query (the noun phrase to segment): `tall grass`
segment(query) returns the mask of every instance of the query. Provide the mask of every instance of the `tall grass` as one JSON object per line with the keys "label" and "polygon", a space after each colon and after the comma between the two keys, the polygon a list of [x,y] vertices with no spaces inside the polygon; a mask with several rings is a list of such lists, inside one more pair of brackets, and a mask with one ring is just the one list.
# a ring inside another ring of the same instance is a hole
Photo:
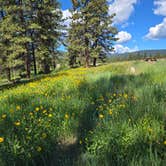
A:
{"label": "tall grass", "polygon": [[[166,104],[166,77],[165,75],[166,67],[164,67],[165,61],[161,61],[153,64],[138,62],[128,62],[114,63],[107,65],[89,69],[74,69],[61,72],[55,76],[51,76],[14,88],[0,92],[0,154],[0,162],[2,166],[23,165],[32,165],[36,166],[41,165],[63,165],[61,166],[75,165],[98,166],[103,165],[107,166],[114,165],[164,165],[166,158],[166,135],[165,131],[166,125],[166,116],[165,112]],[[131,75],[130,68],[135,66],[136,72]]]}

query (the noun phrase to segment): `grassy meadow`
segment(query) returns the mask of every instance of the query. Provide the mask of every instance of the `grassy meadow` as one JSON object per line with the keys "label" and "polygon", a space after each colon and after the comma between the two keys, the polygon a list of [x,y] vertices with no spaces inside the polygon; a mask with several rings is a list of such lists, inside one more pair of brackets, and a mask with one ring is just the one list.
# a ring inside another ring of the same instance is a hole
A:
{"label": "grassy meadow", "polygon": [[[0,90],[0,166],[7,166],[67,166],[144,166],[142,165],[152,166],[165,165],[166,159],[166,60],[161,60],[157,62],[152,63],[141,61],[120,62],[112,63],[94,68],[80,68],[63,71],[48,76],[29,83],[20,85],[16,87]],[[135,71],[130,70],[134,67]]]}

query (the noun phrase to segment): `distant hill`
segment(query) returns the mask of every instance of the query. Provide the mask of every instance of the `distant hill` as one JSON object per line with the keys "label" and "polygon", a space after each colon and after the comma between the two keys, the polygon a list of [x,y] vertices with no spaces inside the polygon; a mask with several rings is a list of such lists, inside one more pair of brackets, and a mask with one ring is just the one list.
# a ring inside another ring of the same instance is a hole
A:
{"label": "distant hill", "polygon": [[119,54],[121,56],[125,55],[123,56],[128,55],[136,55],[134,54],[141,55],[151,56],[162,55],[166,55],[166,49],[162,49],[158,50],[143,50],[134,52]]}
{"label": "distant hill", "polygon": [[144,59],[148,57],[162,58],[166,58],[166,49],[161,49],[159,50],[142,50],[134,52],[125,53],[121,54],[113,54],[108,58],[112,61],[118,61],[131,60]]}

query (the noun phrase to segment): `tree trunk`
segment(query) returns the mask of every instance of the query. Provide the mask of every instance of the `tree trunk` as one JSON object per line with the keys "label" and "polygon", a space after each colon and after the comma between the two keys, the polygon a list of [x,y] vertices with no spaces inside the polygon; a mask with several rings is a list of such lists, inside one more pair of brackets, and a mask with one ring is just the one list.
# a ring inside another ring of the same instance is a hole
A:
{"label": "tree trunk", "polygon": [[50,67],[46,60],[44,60],[44,73],[46,74],[50,73]]}
{"label": "tree trunk", "polygon": [[57,65],[55,60],[53,60],[53,67],[55,71]]}
{"label": "tree trunk", "polygon": [[96,67],[97,58],[94,58],[93,61],[93,66]]}
{"label": "tree trunk", "polygon": [[[30,68],[30,63],[29,52],[28,43],[25,43],[25,47],[27,51],[26,53],[23,53],[23,57],[25,58],[24,61],[25,59],[25,63],[26,77],[29,78],[30,78],[30,73],[31,75]],[[23,5],[23,0],[19,0],[18,3],[19,6],[20,4],[20,8],[21,7],[19,11],[20,13],[19,12],[20,16],[19,14],[20,19],[20,23],[22,28],[25,29],[24,34],[26,37],[27,35],[27,28],[25,23],[26,21],[25,22],[24,11],[22,7]]]}
{"label": "tree trunk", "polygon": [[89,66],[89,59],[90,61],[89,51],[87,47],[85,50],[85,67],[88,68]]}
{"label": "tree trunk", "polygon": [[37,71],[36,60],[35,52],[34,43],[32,43],[32,52],[33,60],[34,70],[34,74],[37,75]]}
{"label": "tree trunk", "polygon": [[30,73],[31,75],[30,68],[30,60],[28,54],[26,54],[25,57],[25,63],[26,73],[26,77],[29,78],[30,78]]}
{"label": "tree trunk", "polygon": [[9,67],[7,69],[6,67],[6,72],[7,80],[10,81],[11,81],[11,71]]}

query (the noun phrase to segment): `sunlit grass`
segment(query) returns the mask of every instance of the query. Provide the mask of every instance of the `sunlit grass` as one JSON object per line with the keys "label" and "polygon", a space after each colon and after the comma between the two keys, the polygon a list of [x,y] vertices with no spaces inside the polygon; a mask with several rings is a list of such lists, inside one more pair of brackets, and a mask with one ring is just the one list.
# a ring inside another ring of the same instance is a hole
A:
{"label": "sunlit grass", "polygon": [[[166,122],[166,116],[165,112],[166,104],[166,61],[162,60],[153,64],[139,61],[133,62],[124,62],[114,63],[94,68],[85,69],[85,68],[72,69],[60,72],[58,74],[49,76],[14,88],[4,90],[0,92],[0,158],[2,165],[53,165],[57,164],[62,165],[140,165],[163,165],[166,158],[166,136],[165,132]],[[131,67],[135,67],[135,73],[131,72]]]}

